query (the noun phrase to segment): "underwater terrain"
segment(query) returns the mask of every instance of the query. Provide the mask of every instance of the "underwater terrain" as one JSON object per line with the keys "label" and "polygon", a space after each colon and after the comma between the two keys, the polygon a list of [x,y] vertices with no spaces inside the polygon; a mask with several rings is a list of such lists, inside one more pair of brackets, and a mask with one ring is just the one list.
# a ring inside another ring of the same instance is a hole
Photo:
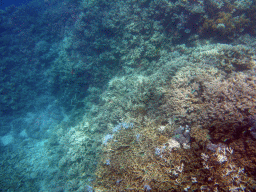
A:
{"label": "underwater terrain", "polygon": [[118,192],[129,191],[163,192],[167,191],[180,192],[188,191],[217,192],[252,192],[256,190],[256,0],[34,0],[18,6],[12,5],[0,10],[0,178],[0,192]]}

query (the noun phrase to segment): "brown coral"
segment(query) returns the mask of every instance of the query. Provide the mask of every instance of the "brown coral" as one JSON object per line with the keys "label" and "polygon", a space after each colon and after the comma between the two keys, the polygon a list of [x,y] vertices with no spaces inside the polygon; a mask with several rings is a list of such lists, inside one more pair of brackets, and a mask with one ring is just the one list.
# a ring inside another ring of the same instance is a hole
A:
{"label": "brown coral", "polygon": [[[256,79],[254,66],[244,62],[245,66],[252,66],[247,68],[236,67],[232,60],[230,70],[223,71],[227,63],[220,64],[216,62],[212,66],[204,64],[199,67],[195,65],[182,67],[165,87],[165,102],[159,112],[162,116],[154,121],[144,113],[135,113],[138,115],[136,125],[133,129],[122,129],[114,134],[113,138],[104,148],[101,162],[98,166],[95,188],[104,191],[144,191],[148,189],[155,191],[178,191],[191,190],[212,191],[216,190],[221,191],[252,189],[255,168],[254,161],[256,156],[254,148],[256,141],[250,136],[248,117],[256,113]],[[176,128],[185,125],[191,127],[190,133],[191,141],[186,145],[178,142],[175,132]],[[220,60],[235,58],[240,62],[246,56],[230,51],[235,54],[218,55]],[[207,149],[207,144],[209,140],[217,146],[215,150]],[[249,141],[252,147],[247,146]]]}
{"label": "brown coral", "polygon": [[212,32],[213,34],[212,35],[217,33],[219,34],[221,38],[233,38],[236,33],[240,33],[243,32],[244,29],[248,27],[250,23],[250,19],[248,18],[244,15],[234,16],[230,13],[226,12],[218,12],[218,14],[214,16],[215,17],[209,19],[205,19],[202,29],[205,32],[203,33],[210,35]]}
{"label": "brown coral", "polygon": [[203,145],[205,145],[205,144],[210,138],[209,134],[207,133],[210,132],[206,129],[203,129],[199,127],[192,127],[191,130],[190,136],[195,139],[196,143]]}
{"label": "brown coral", "polygon": [[[195,139],[195,143],[191,143],[194,148],[198,148],[197,144],[203,144],[202,136],[203,134],[201,130],[197,127],[202,127],[206,134],[209,131],[210,138],[215,142],[227,143],[235,150],[234,159],[240,159],[233,162],[238,163],[247,170],[249,175],[253,174],[255,167],[255,163],[256,154],[253,148],[256,144],[249,132],[249,126],[248,117],[256,114],[256,81],[255,70],[240,72],[234,72],[226,78],[217,72],[216,71],[214,76],[208,75],[212,73],[212,69],[201,69],[193,69],[197,73],[189,73],[187,69],[181,70],[183,72],[177,73],[177,77],[174,77],[172,81],[170,92],[167,91],[167,106],[163,107],[167,110],[167,114],[171,116],[179,117],[180,124],[188,124],[192,126],[191,136]],[[181,79],[186,79],[185,82],[177,80]]]}
{"label": "brown coral", "polygon": [[241,123],[248,115],[252,115],[256,113],[256,106],[255,102],[256,94],[256,78],[253,72],[243,73],[234,73],[227,79],[220,75],[216,77],[210,76],[211,72],[206,70],[198,69],[198,74],[182,78],[189,80],[184,84],[180,82],[176,82],[180,77],[174,78],[170,92],[167,92],[167,97],[169,98],[165,107],[168,111],[168,114],[181,117],[181,123],[200,125],[204,127],[214,126],[220,123]]}
{"label": "brown coral", "polygon": [[[240,187],[250,189],[250,178],[245,173],[241,163],[235,161],[233,155],[238,154],[234,152],[233,148],[222,145],[217,149],[215,153],[202,149],[198,150],[193,148],[188,149],[172,148],[173,139],[172,138],[164,144],[158,145],[158,133],[153,125],[148,127],[140,127],[140,129],[128,130],[122,130],[116,134],[112,141],[105,146],[103,157],[101,162],[98,166],[96,183],[94,185],[96,190],[103,191],[145,191],[145,185],[153,191],[172,191],[197,190],[201,189],[213,191],[217,189],[226,191],[230,190],[234,187]],[[140,134],[139,140],[136,135]]]}

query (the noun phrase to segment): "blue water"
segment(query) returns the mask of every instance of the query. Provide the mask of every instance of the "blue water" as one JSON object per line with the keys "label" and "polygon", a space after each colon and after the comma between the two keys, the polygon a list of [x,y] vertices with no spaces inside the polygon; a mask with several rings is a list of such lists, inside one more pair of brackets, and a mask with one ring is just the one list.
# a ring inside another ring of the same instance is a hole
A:
{"label": "blue water", "polygon": [[4,11],[5,8],[10,6],[13,5],[16,7],[23,5],[25,5],[30,1],[26,0],[21,1],[23,0],[1,0],[0,3],[0,9],[3,9]]}

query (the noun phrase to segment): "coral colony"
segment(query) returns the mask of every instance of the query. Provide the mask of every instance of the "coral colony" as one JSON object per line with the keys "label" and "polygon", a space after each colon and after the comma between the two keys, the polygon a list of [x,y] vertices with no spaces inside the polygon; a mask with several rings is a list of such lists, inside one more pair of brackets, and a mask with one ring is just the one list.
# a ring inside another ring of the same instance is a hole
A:
{"label": "coral colony", "polygon": [[0,150],[1,173],[0,191],[81,192],[198,192],[256,192],[256,24],[256,1],[250,0],[68,0],[45,0],[32,2],[20,7],[10,6],[0,12],[0,70],[0,107],[1,111]]}

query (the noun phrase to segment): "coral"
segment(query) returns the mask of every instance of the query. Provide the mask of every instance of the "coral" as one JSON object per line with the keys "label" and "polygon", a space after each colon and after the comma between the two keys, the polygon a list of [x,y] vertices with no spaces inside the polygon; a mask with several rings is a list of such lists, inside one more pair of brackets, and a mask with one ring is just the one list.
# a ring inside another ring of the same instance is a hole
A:
{"label": "coral", "polygon": [[193,127],[192,126],[190,135],[194,140],[195,138],[196,143],[201,145],[204,146],[209,140],[210,139],[209,132],[207,129],[203,129],[199,127]]}
{"label": "coral", "polygon": [[[180,148],[179,143],[171,138],[164,145],[153,148],[158,145],[158,130],[153,127],[154,122],[148,122],[146,127],[141,127],[140,129],[134,128],[133,131],[122,130],[115,135],[114,141],[110,142],[108,146],[104,147],[102,159],[98,166],[97,173],[97,178],[94,186],[96,191],[101,190],[105,191],[112,190],[116,191],[131,190],[138,191],[142,190],[151,191],[182,191],[187,189],[196,190],[222,190],[227,191],[235,188],[243,190],[246,189],[251,190],[253,184],[250,177],[245,174],[243,165],[236,160],[236,150],[225,145],[218,145],[215,151],[205,150],[199,150],[193,147],[189,149]],[[141,139],[138,141],[135,134],[141,134]],[[107,160],[111,163],[106,163]]]}
{"label": "coral", "polygon": [[249,116],[249,123],[251,127],[250,128],[250,132],[254,139],[256,139],[256,116],[255,115],[253,116]]}
{"label": "coral", "polygon": [[[38,116],[28,117],[26,127],[18,121],[11,125],[14,132],[15,142],[3,147],[9,149],[15,145],[25,146],[29,150],[15,150],[1,159],[3,167],[1,190],[38,191],[94,191],[93,187],[100,191],[244,191],[252,191],[255,179],[255,143],[255,38],[249,35],[255,34],[255,2],[251,0],[135,0],[121,0],[117,1],[105,0],[44,0],[36,5],[32,4],[18,8],[12,7],[0,12],[0,27],[1,83],[0,87],[1,127],[1,136],[9,132],[8,116],[14,118],[22,116],[33,110],[41,111]],[[44,114],[41,107],[47,103],[56,103]],[[35,141],[46,135],[50,136],[41,142]],[[62,108],[69,112],[70,117],[62,113]],[[25,129],[25,137],[17,136]],[[234,40],[231,44],[220,44],[221,41],[226,43]],[[49,123],[56,119],[56,124]],[[9,138],[1,137],[3,141]],[[13,173],[13,177],[7,178]]]}
{"label": "coral", "polygon": [[252,50],[248,49],[247,47],[241,46],[238,46],[234,47],[228,47],[223,49],[223,54],[221,54],[217,57],[220,59],[220,66],[218,66],[218,68],[224,70],[224,71],[229,73],[233,71],[239,71],[250,70],[254,68],[255,66],[255,62],[253,56]]}
{"label": "coral", "polygon": [[242,32],[248,27],[250,23],[250,19],[243,14],[235,17],[230,13],[222,12],[218,12],[218,13],[215,18],[211,19],[205,19],[201,30],[202,30],[209,35],[212,33],[216,33],[219,34],[219,38],[224,39],[227,37],[232,38],[234,38],[235,37],[237,33],[241,33]]}
{"label": "coral", "polygon": [[[211,0],[206,3],[208,7],[206,13],[207,17],[204,17],[203,24],[200,28],[199,33],[203,33],[209,36],[213,36],[219,39],[235,39],[238,35],[251,30],[255,27],[251,25],[253,21],[253,16],[250,12],[255,9],[252,5],[254,3],[250,0],[236,1]],[[246,12],[242,12],[246,10]]]}
{"label": "coral", "polygon": [[[180,46],[189,56],[177,57],[159,69],[158,74],[165,81],[158,85],[164,87],[158,90],[164,92],[164,97],[161,101],[161,106],[154,109],[145,107],[143,113],[138,112],[132,113],[128,112],[121,118],[121,122],[133,122],[135,126],[131,129],[120,128],[122,123],[109,125],[109,130],[113,132],[112,137],[103,148],[103,153],[97,169],[97,176],[94,186],[96,190],[112,190],[116,191],[129,190],[146,190],[145,186],[149,186],[154,191],[160,190],[183,191],[195,190],[210,191],[217,190],[221,191],[251,189],[254,181],[254,167],[253,163],[255,156],[253,148],[255,144],[250,129],[253,123],[248,121],[248,117],[255,114],[255,71],[253,51],[244,46],[219,45],[217,46],[205,46],[190,50]],[[110,102],[103,103],[110,110],[117,106],[111,103],[117,103],[123,110],[127,109],[127,100],[122,100],[127,93],[123,89],[137,94],[136,88],[130,88],[130,83],[139,88],[138,79],[144,79],[143,85],[150,87],[147,78],[139,76],[128,78],[115,78],[109,84],[109,88],[103,95],[103,99],[110,98]],[[134,104],[144,103],[139,94]],[[251,147],[245,145],[244,140],[251,143]],[[151,100],[146,99],[147,102],[156,102],[155,98]],[[175,63],[180,63],[176,69]],[[150,79],[155,78],[154,74]]]}
{"label": "coral", "polygon": [[2,137],[0,137],[1,143],[2,145],[6,146],[12,143],[13,143],[14,139],[14,138],[11,133],[8,134]]}
{"label": "coral", "polygon": [[[209,183],[215,182],[214,187],[211,188],[217,190],[218,190],[222,189],[232,191],[235,189],[237,190],[241,190],[241,191],[246,189],[248,185],[252,184],[249,179],[244,172],[244,168],[243,167],[239,167],[235,164],[232,156],[234,151],[232,148],[228,147],[218,147],[215,153],[208,155],[204,153],[201,153],[202,163],[206,172],[211,173],[215,176],[213,177],[210,176],[208,179]],[[202,186],[200,187],[206,189],[210,189],[209,185],[207,186]],[[216,165],[217,162],[217,167]]]}
{"label": "coral", "polygon": [[[249,114],[253,115],[255,112],[255,104],[254,99],[256,95],[255,88],[255,76],[253,72],[243,73],[234,73],[227,79],[215,72],[215,77],[211,75],[211,69],[199,69],[184,68],[179,72],[177,77],[174,77],[170,94],[167,108],[172,111],[174,117],[183,117],[184,123],[191,124],[200,122],[200,125],[206,127],[211,125],[212,126],[221,122],[226,125],[228,124],[242,122]],[[197,70],[194,76],[190,74]],[[187,80],[183,83],[180,79]]]}

